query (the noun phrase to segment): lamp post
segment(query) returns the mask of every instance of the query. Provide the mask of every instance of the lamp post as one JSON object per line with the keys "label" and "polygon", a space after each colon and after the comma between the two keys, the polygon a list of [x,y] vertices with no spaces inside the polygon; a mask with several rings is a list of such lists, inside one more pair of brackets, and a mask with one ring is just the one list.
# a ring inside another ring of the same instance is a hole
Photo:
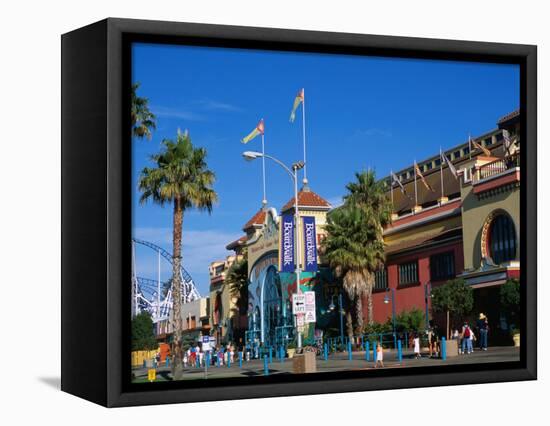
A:
{"label": "lamp post", "polygon": [[[298,190],[298,181],[297,172],[305,166],[304,162],[300,161],[292,164],[291,169],[278,159],[267,154],[253,151],[247,151],[242,154],[245,160],[250,161],[260,158],[268,158],[275,162],[279,165],[288,173],[292,180],[294,185],[294,197],[295,203],[294,207],[295,213],[295,225],[294,229],[296,246],[295,251],[296,254],[295,259],[295,269],[297,288],[297,294],[301,294],[300,283],[301,268],[300,263],[300,235],[298,227],[299,225],[299,213]],[[296,324],[297,330],[297,346],[300,350],[302,346],[302,337]],[[296,323],[297,321],[297,315],[296,317]]]}
{"label": "lamp post", "polygon": [[[340,341],[342,345],[343,343],[343,318],[344,312],[343,308],[342,293],[338,293],[338,305],[339,319]],[[331,300],[331,304],[330,302],[329,309],[330,311],[334,311],[335,307],[333,300],[335,295],[332,295]]]}
{"label": "lamp post", "polygon": [[[396,325],[395,304],[395,290],[393,287],[391,290],[392,316],[392,324],[393,332],[394,342],[395,344],[396,336]],[[386,294],[384,298],[384,303],[387,304],[389,303],[389,298],[387,293],[388,293],[390,289],[386,289]]]}
{"label": "lamp post", "polygon": [[428,280],[428,282],[426,282],[424,286],[425,294],[425,326],[427,330],[429,327],[429,300],[431,296],[431,284]]}

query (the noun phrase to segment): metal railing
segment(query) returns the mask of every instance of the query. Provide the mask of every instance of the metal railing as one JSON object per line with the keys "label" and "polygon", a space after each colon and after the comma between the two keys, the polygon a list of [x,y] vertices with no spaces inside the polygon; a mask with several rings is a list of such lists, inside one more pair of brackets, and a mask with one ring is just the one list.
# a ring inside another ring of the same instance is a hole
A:
{"label": "metal railing", "polygon": [[520,163],[520,157],[519,153],[508,157],[504,159],[500,159],[483,165],[478,169],[477,177],[477,181],[501,174],[515,167],[519,167]]}

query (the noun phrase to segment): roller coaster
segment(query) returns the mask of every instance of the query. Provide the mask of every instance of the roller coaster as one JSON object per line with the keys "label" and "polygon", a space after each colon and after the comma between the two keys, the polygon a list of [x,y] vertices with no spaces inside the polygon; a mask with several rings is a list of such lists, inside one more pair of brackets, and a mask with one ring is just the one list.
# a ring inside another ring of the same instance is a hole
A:
{"label": "roller coaster", "polygon": [[[163,257],[171,266],[173,262],[172,254],[161,247],[147,241],[133,238],[132,241],[132,317],[142,312],[148,312],[150,313],[154,323],[169,319],[173,304],[173,300],[171,284],[171,280],[167,281],[161,282],[160,277],[160,261]],[[157,280],[137,276],[136,269],[135,245],[140,245],[148,248],[156,252],[158,256],[159,268],[159,275]],[[181,265],[180,272],[182,303],[188,303],[200,298],[200,295],[194,282],[190,274]]]}

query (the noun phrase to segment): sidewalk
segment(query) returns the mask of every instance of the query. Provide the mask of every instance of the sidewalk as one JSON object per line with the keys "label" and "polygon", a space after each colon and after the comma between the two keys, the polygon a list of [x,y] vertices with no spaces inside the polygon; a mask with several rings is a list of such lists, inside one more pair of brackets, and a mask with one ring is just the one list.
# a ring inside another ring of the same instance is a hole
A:
{"label": "sidewalk", "polygon": [[[427,353],[422,354],[421,359],[415,359],[412,350],[407,349],[403,351],[403,359],[399,363],[395,350],[384,350],[384,368],[401,368],[464,364],[477,364],[498,362],[519,361],[519,348],[511,347],[493,347],[485,351],[477,350],[473,353],[468,355],[460,355],[456,357],[448,357],[446,361],[429,357]],[[184,369],[184,380],[198,380],[208,378],[251,377],[264,375],[264,365],[263,360],[256,359],[248,362],[243,362],[243,367],[239,369],[238,360],[229,367],[225,365],[219,367],[209,366],[206,372],[204,366],[200,368],[193,367]],[[333,372],[349,370],[367,370],[374,369],[374,364],[371,353],[370,361],[365,361],[365,351],[357,351],[352,353],[352,361],[348,360],[348,352],[339,352],[330,354],[326,362],[321,355],[317,357],[317,372]],[[292,359],[285,358],[283,362],[273,356],[273,361],[269,366],[269,374],[292,374]],[[159,367],[157,371],[157,381],[171,380],[171,367]],[[135,382],[147,382],[147,368],[138,368],[132,370],[135,376]]]}

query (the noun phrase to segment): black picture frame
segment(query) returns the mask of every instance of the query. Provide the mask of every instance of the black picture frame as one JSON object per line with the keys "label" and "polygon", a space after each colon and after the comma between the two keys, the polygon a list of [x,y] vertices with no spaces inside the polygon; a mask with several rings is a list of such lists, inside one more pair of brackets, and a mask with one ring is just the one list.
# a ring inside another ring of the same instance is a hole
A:
{"label": "black picture frame", "polygon": [[[537,46],[525,45],[413,38],[167,22],[110,18],[62,35],[62,382],[62,390],[108,407],[343,392],[527,380],[536,380],[537,323],[536,301],[537,293],[536,171],[537,167]],[[317,375],[278,379],[274,376],[243,382],[208,381],[197,387],[175,382],[147,384],[137,388],[129,380],[129,349],[130,299],[124,284],[130,277],[130,144],[129,124],[130,44],[137,41],[164,43],[379,56],[520,64],[520,106],[523,155],[521,159],[521,282],[522,317],[521,362],[509,363],[403,369],[397,373],[387,370],[376,371],[366,376],[356,372],[341,373],[338,377]]]}

